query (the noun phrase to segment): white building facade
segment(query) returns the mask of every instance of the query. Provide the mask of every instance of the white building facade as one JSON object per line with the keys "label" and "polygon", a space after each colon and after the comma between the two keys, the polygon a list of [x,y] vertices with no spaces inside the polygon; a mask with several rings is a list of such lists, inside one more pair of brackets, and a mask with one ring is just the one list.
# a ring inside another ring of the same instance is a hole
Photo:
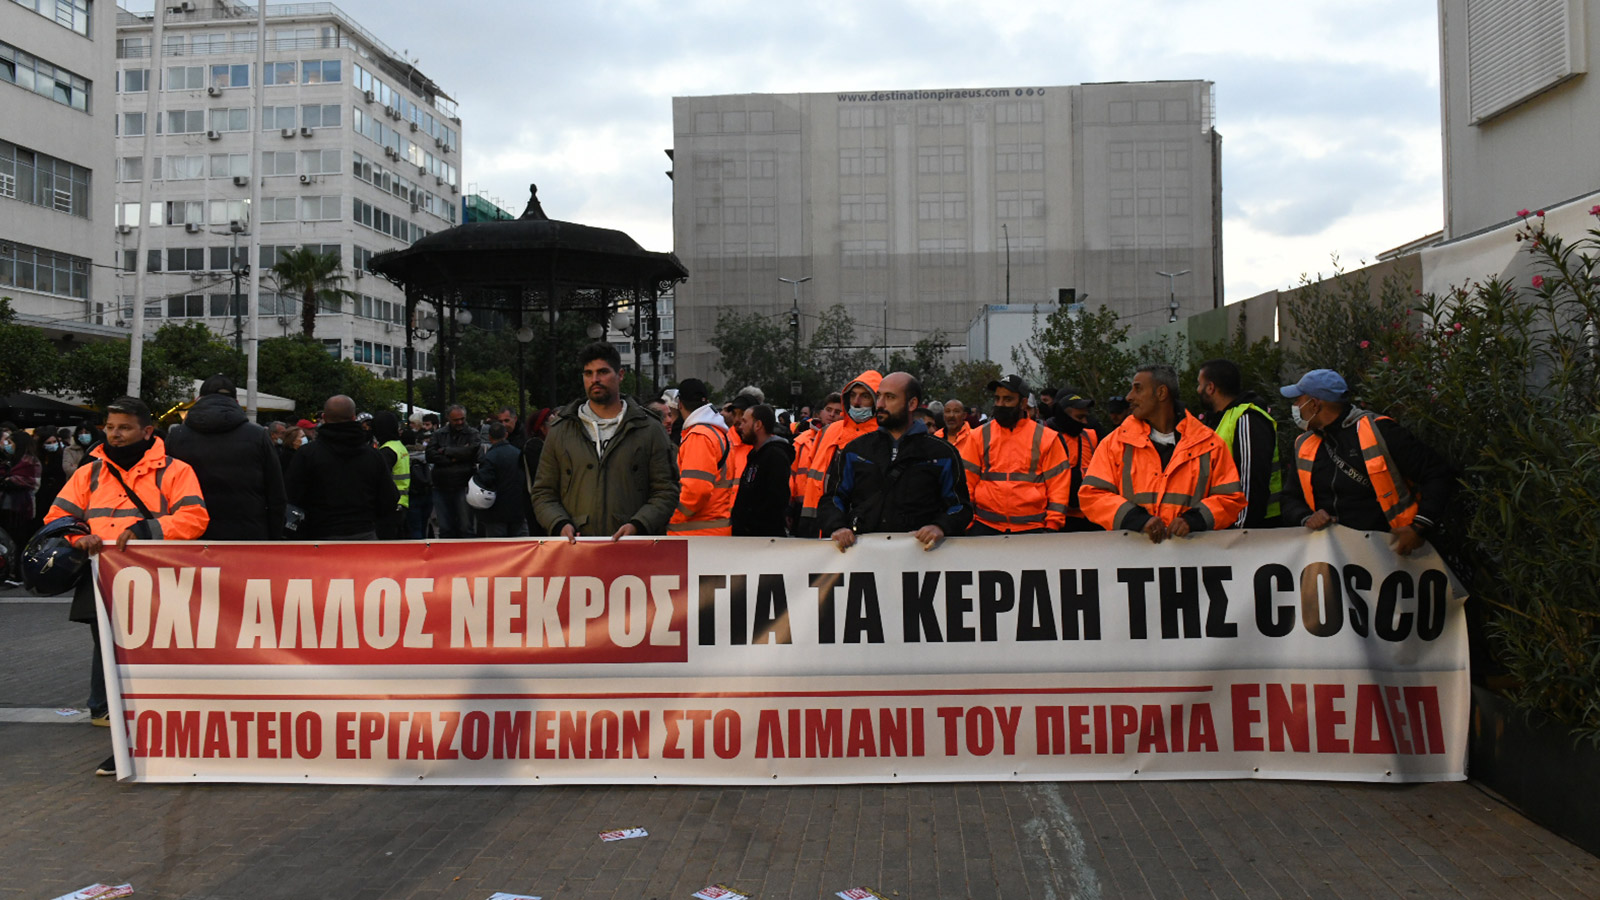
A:
{"label": "white building facade", "polygon": [[[118,319],[131,319],[138,229],[145,228],[145,330],[170,320],[201,320],[229,340],[250,328],[234,292],[236,263],[246,263],[251,229],[259,231],[261,284],[261,338],[300,333],[299,299],[273,294],[267,272],[284,251],[305,246],[339,256],[351,297],[320,310],[315,335],[329,352],[391,378],[404,377],[405,309],[402,290],[364,271],[369,258],[459,223],[461,125],[453,100],[415,67],[331,3],[267,6],[264,70],[258,71],[256,8],[236,5],[184,3],[167,7],[159,52],[153,56],[153,19],[121,12],[118,19],[117,72],[116,225],[122,267]],[[146,131],[155,135],[149,160],[151,192],[143,216],[139,211]],[[431,342],[418,341],[417,373],[432,369]],[[146,114],[150,90],[159,92],[154,121]],[[250,209],[253,180],[259,180],[260,208]]]}
{"label": "white building facade", "polygon": [[115,301],[115,278],[113,128],[116,107],[113,46],[116,34],[116,6],[103,0],[8,0],[0,3],[0,296],[9,297],[21,322],[41,327],[54,338],[92,333],[96,310]]}
{"label": "white building facade", "polygon": [[1180,316],[1221,304],[1219,139],[1212,127],[1212,84],[1203,80],[961,90],[687,97],[674,99],[674,238],[691,278],[676,292],[677,373],[705,377],[717,362],[710,341],[720,311],[733,310],[787,317],[793,289],[777,279],[812,277],[801,289],[802,330],[808,334],[821,310],[841,302],[856,321],[862,344],[907,347],[936,332],[960,346],[974,316],[989,304],[1104,303],[1136,327],[1164,322],[1169,313],[1168,280],[1155,273],[1189,271],[1174,283]]}

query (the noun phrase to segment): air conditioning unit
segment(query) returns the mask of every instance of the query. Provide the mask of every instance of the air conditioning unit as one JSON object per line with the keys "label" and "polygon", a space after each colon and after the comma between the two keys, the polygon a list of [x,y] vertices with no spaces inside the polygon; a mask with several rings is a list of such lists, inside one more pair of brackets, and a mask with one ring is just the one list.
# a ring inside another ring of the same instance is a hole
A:
{"label": "air conditioning unit", "polygon": [[207,139],[213,141],[220,140],[222,136],[221,133],[215,130],[207,130],[206,135]]}
{"label": "air conditioning unit", "polygon": [[427,170],[425,166],[419,164],[418,169],[418,176],[424,176],[427,174]]}
{"label": "air conditioning unit", "polygon": [[126,224],[121,224],[116,227],[119,234],[126,235],[131,233],[133,226]]}
{"label": "air conditioning unit", "polygon": [[230,231],[236,233],[241,233],[245,231],[247,224],[245,220],[231,220],[229,224]]}
{"label": "air conditioning unit", "polygon": [[364,100],[369,103],[376,101],[376,93],[372,90],[367,90],[364,94]]}
{"label": "air conditioning unit", "polygon": [[436,185],[442,185],[443,181],[442,176],[435,176]]}
{"label": "air conditioning unit", "polygon": [[203,280],[207,277],[207,273],[202,271],[190,271],[190,276],[192,281],[199,281]]}
{"label": "air conditioning unit", "polygon": [[202,225],[199,223],[189,222],[191,223],[186,223],[185,228],[186,232],[191,234],[200,233],[202,229]]}
{"label": "air conditioning unit", "polygon": [[416,202],[412,202],[410,205],[410,211],[415,213],[420,211],[420,205]]}
{"label": "air conditioning unit", "polygon": [[419,129],[419,125],[415,122],[410,122],[409,125],[409,130],[412,132],[417,132]]}
{"label": "air conditioning unit", "polygon": [[292,128],[284,128],[281,132],[281,136],[286,139],[293,138],[297,132]]}
{"label": "air conditioning unit", "polygon": [[393,324],[386,321],[383,325],[384,331],[387,333],[391,333],[393,330]]}
{"label": "air conditioning unit", "polygon": [[399,159],[399,152],[393,147],[388,147],[384,149],[387,156],[392,159]]}
{"label": "air conditioning unit", "polygon": [[392,106],[385,106],[385,114],[391,118],[398,118],[398,111]]}
{"label": "air conditioning unit", "polygon": [[306,185],[313,184],[316,182],[316,178],[312,175],[308,174],[301,174],[299,177],[299,183]]}
{"label": "air conditioning unit", "polygon": [[452,184],[451,187],[452,194],[459,194],[459,189],[457,185]]}
{"label": "air conditioning unit", "polygon": [[354,269],[353,274],[354,278],[359,279],[357,280],[364,278],[365,274],[364,270],[360,269]]}
{"label": "air conditioning unit", "polygon": [[313,135],[313,129],[308,126],[302,126],[299,132],[301,136],[310,137]]}
{"label": "air conditioning unit", "polygon": [[435,140],[436,146],[440,148],[445,148],[445,142],[442,137],[436,137]]}
{"label": "air conditioning unit", "polygon": [[223,92],[222,88],[215,85],[207,87],[207,92],[208,96],[215,97],[221,96]]}
{"label": "air conditioning unit", "polygon": [[249,185],[249,178],[246,176],[234,176],[233,181],[234,186],[245,187]]}

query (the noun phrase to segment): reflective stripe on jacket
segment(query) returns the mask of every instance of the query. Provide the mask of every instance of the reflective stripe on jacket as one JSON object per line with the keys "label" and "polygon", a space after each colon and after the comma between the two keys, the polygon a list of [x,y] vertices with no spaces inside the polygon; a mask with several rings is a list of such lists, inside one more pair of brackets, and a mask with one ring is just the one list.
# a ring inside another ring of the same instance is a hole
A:
{"label": "reflective stripe on jacket", "polygon": [[790,491],[791,497],[802,497],[811,471],[809,465],[817,440],[823,429],[811,428],[799,435],[795,440],[793,446],[795,457],[791,468]]}
{"label": "reflective stripe on jacket", "polygon": [[[200,538],[210,521],[197,475],[186,462],[167,456],[163,439],[155,437],[151,449],[121,477],[155,517],[145,527],[151,539],[188,540]],[[109,543],[115,541],[123,532],[144,520],[144,516],[115,477],[107,469],[113,464],[105,457],[103,445],[97,445],[90,453],[91,459],[75,470],[45,515],[45,522],[70,515],[86,522],[91,532]]]}
{"label": "reflective stripe on jacket", "polygon": [[[1267,411],[1252,403],[1239,403],[1226,410],[1216,429],[1217,434],[1233,452],[1238,423],[1245,413],[1252,410],[1262,415],[1276,429],[1276,423]],[[1277,520],[1281,513],[1281,502],[1283,490],[1283,473],[1280,464],[1280,454],[1278,443],[1274,439],[1269,484],[1270,495],[1267,502],[1265,514],[1268,520]],[[1249,452],[1248,446],[1244,446],[1232,455]],[[1244,480],[1244,472],[1241,471],[1241,480],[1248,490],[1248,482]],[[1250,464],[1258,464],[1255,460]]]}
{"label": "reflective stripe on jacket", "polygon": [[1193,510],[1207,530],[1226,528],[1235,523],[1247,504],[1238,473],[1225,443],[1199,420],[1186,414],[1176,425],[1177,444],[1167,465],[1163,468],[1146,422],[1130,416],[1098,445],[1080,491],[1080,505],[1089,519],[1107,530],[1123,530],[1131,513],[1140,509],[1170,525],[1180,516]]}
{"label": "reflective stripe on jacket", "polygon": [[[1355,414],[1357,433],[1366,471],[1379,505],[1391,529],[1409,526],[1417,516],[1418,507],[1415,497],[1404,478],[1395,476],[1400,470],[1390,453],[1377,423],[1388,418],[1369,411],[1361,411]],[[1313,494],[1312,469],[1323,439],[1316,432],[1309,431],[1297,438],[1297,465],[1302,492],[1312,509],[1320,508]]]}
{"label": "reflective stripe on jacket", "polygon": [[731,535],[731,514],[737,482],[732,473],[731,444],[724,430],[702,421],[689,425],[682,431],[678,454],[680,482],[680,492],[677,506],[667,526],[667,535]]}
{"label": "reflective stripe on jacket", "polygon": [[963,458],[969,492],[974,508],[974,521],[1003,532],[1029,531],[1039,529],[1058,530],[1064,525],[1070,502],[1071,479],[1066,452],[1054,431],[1025,418],[1009,431],[991,420],[960,441],[957,447]]}
{"label": "reflective stripe on jacket", "polygon": [[[802,495],[801,517],[815,517],[826,486],[825,479],[835,454],[838,450],[857,438],[877,428],[876,418],[869,418],[862,424],[850,419],[847,408],[845,413],[827,427],[818,438],[807,468],[807,475]],[[841,392],[847,404],[851,388],[858,384],[865,385],[875,396],[883,376],[875,371],[869,370],[847,384]]]}
{"label": "reflective stripe on jacket", "polygon": [[404,445],[398,440],[391,440],[379,446],[390,450],[396,455],[396,461],[392,469],[392,476],[395,486],[400,493],[399,506],[403,508],[409,508],[409,492],[411,481],[411,462],[409,453]]}

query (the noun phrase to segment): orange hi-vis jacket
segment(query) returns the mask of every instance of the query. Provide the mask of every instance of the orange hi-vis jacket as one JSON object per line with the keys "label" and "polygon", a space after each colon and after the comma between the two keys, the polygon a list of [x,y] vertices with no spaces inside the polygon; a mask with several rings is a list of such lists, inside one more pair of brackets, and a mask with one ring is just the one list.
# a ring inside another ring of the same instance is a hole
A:
{"label": "orange hi-vis jacket", "polygon": [[[1367,474],[1378,503],[1392,530],[1411,525],[1417,516],[1418,506],[1415,495],[1403,476],[1397,477],[1401,470],[1391,456],[1377,424],[1389,418],[1362,410],[1356,417],[1357,434]],[[1312,478],[1313,465],[1322,442],[1321,436],[1308,430],[1297,439],[1297,464],[1302,491],[1308,505],[1316,509]]]}
{"label": "orange hi-vis jacket", "polygon": [[730,474],[736,489],[746,465],[750,453],[752,449],[750,445],[746,444],[740,436],[737,429],[729,428],[726,433],[731,445],[730,454]]}
{"label": "orange hi-vis jacket", "polygon": [[681,433],[678,460],[681,487],[677,507],[667,526],[668,535],[731,535],[731,515],[737,480],[732,474],[733,459],[732,446],[720,414],[708,404],[690,414]]}
{"label": "orange hi-vis jacket", "polygon": [[1004,532],[1042,530],[1057,531],[1064,525],[1070,502],[1070,474],[1066,454],[1055,432],[1031,420],[1021,419],[1014,429],[1005,429],[992,419],[960,439],[957,448],[962,455],[974,511],[974,522]]}
{"label": "orange hi-vis jacket", "polygon": [[1177,518],[1193,510],[1189,526],[1203,525],[1206,530],[1225,528],[1236,522],[1247,503],[1236,467],[1226,444],[1210,428],[1186,413],[1176,426],[1177,444],[1165,469],[1150,436],[1150,425],[1132,415],[1098,444],[1080,492],[1080,505],[1088,519],[1108,530],[1141,529],[1150,516],[1158,518],[1170,526]]}
{"label": "orange hi-vis jacket", "polygon": [[1076,437],[1062,432],[1057,435],[1065,450],[1072,481],[1071,498],[1067,515],[1076,518],[1086,518],[1081,508],[1080,496],[1083,479],[1099,444],[1097,433],[1092,429],[1085,427]]}
{"label": "orange hi-vis jacket", "polygon": [[809,464],[816,442],[823,429],[816,428],[809,428],[794,440],[795,459],[793,463],[790,484],[791,497],[799,497],[803,496],[809,472]]}
{"label": "orange hi-vis jacket", "polygon": [[[848,407],[846,413],[827,427],[817,439],[808,466],[804,486],[801,517],[816,517],[818,504],[824,493],[826,475],[836,452],[856,438],[877,428],[876,418],[858,424],[848,417]],[[884,376],[874,370],[868,370],[844,386],[841,393],[847,400],[851,388],[857,384],[865,385],[875,396]]]}
{"label": "orange hi-vis jacket", "polygon": [[70,515],[86,522],[91,532],[110,544],[126,530],[144,521],[148,522],[135,536],[161,540],[193,540],[203,535],[210,521],[197,475],[187,463],[167,456],[163,439],[157,436],[142,458],[121,476],[156,518],[147,520],[109,469],[113,465],[106,456],[103,445],[97,445],[89,454],[93,459],[77,467],[45,515],[46,522]]}
{"label": "orange hi-vis jacket", "polygon": [[963,426],[959,433],[953,438],[947,436],[948,428],[941,428],[934,432],[935,436],[945,440],[959,450],[962,444],[974,431],[973,427],[969,424],[963,422]]}

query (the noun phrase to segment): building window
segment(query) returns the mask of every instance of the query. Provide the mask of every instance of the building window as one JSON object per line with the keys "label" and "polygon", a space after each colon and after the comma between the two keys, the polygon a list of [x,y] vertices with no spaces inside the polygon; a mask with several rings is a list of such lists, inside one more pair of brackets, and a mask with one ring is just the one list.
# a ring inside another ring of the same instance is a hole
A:
{"label": "building window", "polygon": [[16,200],[84,218],[88,217],[90,206],[90,170],[63,160],[0,140],[0,197]]}
{"label": "building window", "polygon": [[242,153],[232,154],[212,154],[209,158],[209,178],[219,178],[245,177],[250,176],[249,155]]}
{"label": "building window", "polygon": [[919,220],[962,219],[966,218],[966,196],[964,192],[950,192],[940,193],[935,192],[918,194]]}
{"label": "building window", "polygon": [[198,294],[167,297],[167,318],[203,318],[206,314],[206,299],[204,295]]}
{"label": "building window", "polygon": [[952,267],[964,264],[967,252],[967,241],[963,238],[935,238],[919,240],[919,263],[924,266],[939,266]]}
{"label": "building window", "polygon": [[886,173],[887,150],[880,148],[842,148],[840,152],[840,175],[882,175]]}
{"label": "building window", "polygon": [[876,107],[847,106],[839,109],[838,123],[840,128],[853,127],[884,127],[887,123],[886,109],[880,106]]}
{"label": "building window", "polygon": [[264,151],[261,156],[262,160],[262,176],[268,176],[296,175],[296,154],[292,151]]}
{"label": "building window", "polygon": [[205,171],[206,157],[198,155],[188,156],[169,156],[164,158],[165,178],[170,181],[192,180],[206,178]]}
{"label": "building window", "polygon": [[143,177],[143,158],[136,156],[118,158],[117,162],[116,177],[118,182],[140,182]]}
{"label": "building window", "polygon": [[328,60],[306,60],[301,63],[301,80],[302,84],[337,83],[342,81],[341,72],[341,61],[337,59]]}
{"label": "building window", "polygon": [[206,253],[205,248],[188,248],[168,247],[166,251],[166,270],[170,272],[189,271],[202,271],[206,270],[205,259]]}
{"label": "building window", "polygon": [[173,66],[166,69],[163,84],[164,91],[179,91],[202,90],[206,87],[205,76],[205,66]]}
{"label": "building window", "polygon": [[922,105],[917,107],[918,125],[959,125],[965,123],[965,107],[958,104],[937,104],[935,105]]}
{"label": "building window", "polygon": [[166,117],[166,126],[165,133],[170,134],[203,133],[205,129],[205,110],[168,110]]}
{"label": "building window", "polygon": [[886,194],[851,194],[841,195],[841,210],[840,215],[842,221],[885,221],[887,217],[887,201]]}
{"label": "building window", "polygon": [[40,59],[7,43],[0,42],[0,81],[6,81],[78,110],[88,112],[90,83],[87,79]]}
{"label": "building window", "polygon": [[999,191],[996,195],[997,200],[996,211],[997,218],[1004,219],[1035,218],[1044,216],[1044,192],[1040,190],[1027,190],[1025,191]]}
{"label": "building window", "polygon": [[341,112],[342,107],[338,104],[320,105],[313,104],[301,106],[301,122],[304,127],[319,128],[334,128],[340,126]]}
{"label": "building window", "polygon": [[290,197],[262,198],[261,222],[288,222],[297,221],[297,207],[296,198]]}
{"label": "building window", "polygon": [[697,199],[696,208],[696,225],[716,225],[721,224],[721,197],[703,197]]}
{"label": "building window", "polygon": [[129,69],[119,71],[118,91],[124,93],[142,93],[148,91],[149,69]]}
{"label": "building window", "polygon": [[774,113],[770,111],[754,111],[749,114],[750,131],[754,133],[772,132],[774,128]]}
{"label": "building window", "polygon": [[772,197],[750,197],[749,222],[753,225],[775,225],[776,198]]}
{"label": "building window", "polygon": [[770,151],[757,151],[751,153],[749,159],[749,177],[753,179],[770,179],[775,177],[775,161],[774,154]]}
{"label": "building window", "polygon": [[293,106],[264,106],[262,112],[262,130],[267,132],[284,129],[294,129],[296,125],[296,118],[297,108]]}
{"label": "building window", "polygon": [[300,198],[300,220],[308,222],[315,221],[330,221],[339,219],[341,212],[340,196],[316,196]]}
{"label": "building window", "polygon": [[249,81],[250,65],[214,65],[210,67],[211,77],[211,86],[222,88],[239,87],[249,87]]}
{"label": "building window", "polygon": [[[305,174],[333,175],[341,173],[340,151],[336,149],[301,151],[301,171]],[[338,218],[337,214],[332,218]]]}
{"label": "building window", "polygon": [[841,253],[843,266],[847,268],[882,268],[887,266],[887,240],[862,240],[858,241],[841,241]]}
{"label": "building window", "polygon": [[1040,142],[1028,144],[1001,144],[997,145],[996,164],[996,171],[1043,171],[1043,146]]}
{"label": "building window", "polygon": [[1043,121],[1043,103],[1036,102],[1010,102],[997,104],[995,111],[995,123],[1000,124],[1013,124],[1038,123]]}
{"label": "building window", "polygon": [[264,67],[262,84],[271,86],[295,84],[298,67],[295,62],[267,62]]}
{"label": "building window", "polygon": [[90,260],[12,241],[0,241],[0,286],[83,299],[88,299]]}
{"label": "building window", "polygon": [[119,135],[124,136],[141,136],[145,134],[146,128],[146,118],[144,113],[124,113],[121,117]]}
{"label": "building window", "polygon": [[68,29],[85,36],[89,36],[92,17],[93,0],[14,0],[12,1],[43,16]]}
{"label": "building window", "polygon": [[249,200],[209,200],[209,221],[216,226],[229,227],[234,220],[246,225],[249,221]]}
{"label": "building window", "polygon": [[209,130],[220,132],[240,132],[249,130],[250,109],[246,108],[232,108],[228,109],[209,109]]}

